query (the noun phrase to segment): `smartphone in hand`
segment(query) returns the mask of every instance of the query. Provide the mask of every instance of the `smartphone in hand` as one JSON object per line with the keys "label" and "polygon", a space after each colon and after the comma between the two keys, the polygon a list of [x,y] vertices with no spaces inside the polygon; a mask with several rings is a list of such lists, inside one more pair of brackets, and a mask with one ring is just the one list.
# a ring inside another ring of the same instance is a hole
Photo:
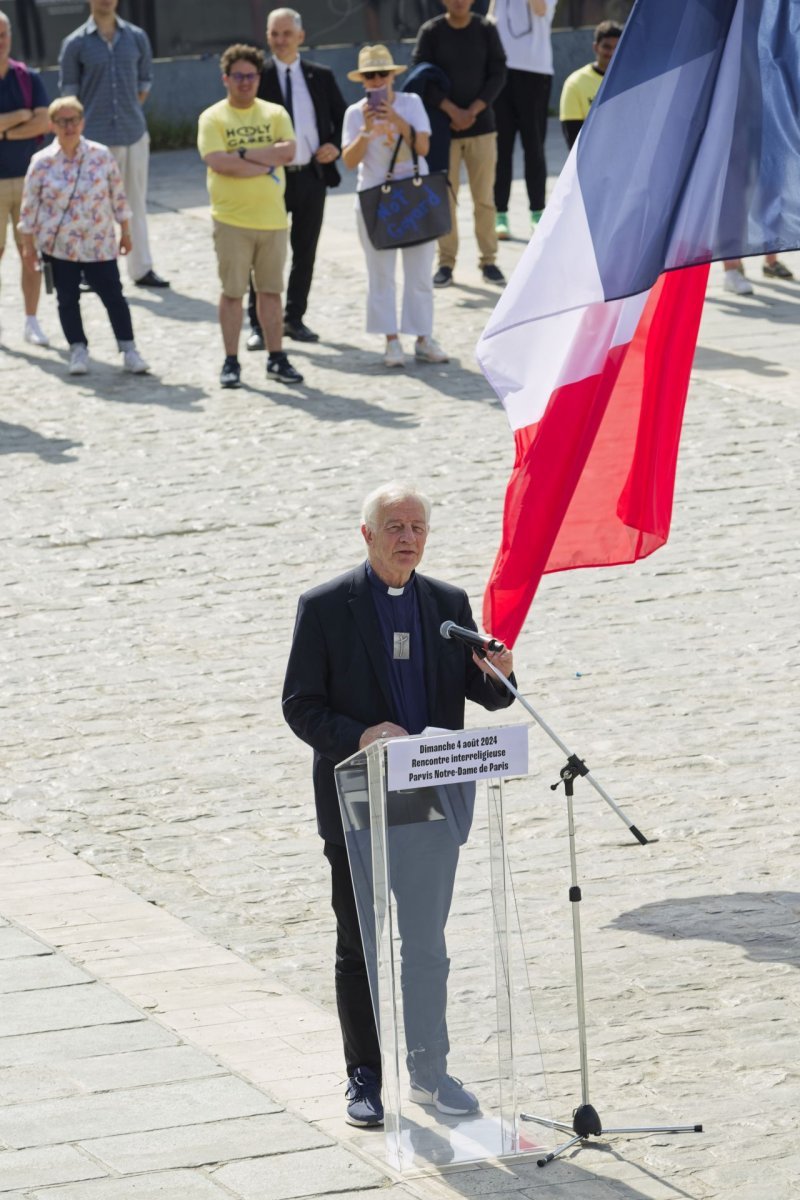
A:
{"label": "smartphone in hand", "polygon": [[388,99],[388,88],[385,86],[367,90],[366,97],[368,110],[373,111],[377,111]]}

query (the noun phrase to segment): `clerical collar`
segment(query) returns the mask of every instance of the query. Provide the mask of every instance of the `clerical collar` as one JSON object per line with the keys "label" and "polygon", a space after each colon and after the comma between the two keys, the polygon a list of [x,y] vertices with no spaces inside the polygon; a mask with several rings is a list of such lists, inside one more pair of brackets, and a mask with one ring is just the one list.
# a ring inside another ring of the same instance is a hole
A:
{"label": "clerical collar", "polygon": [[401,597],[407,594],[414,587],[415,581],[415,575],[414,571],[404,586],[397,588],[391,587],[385,583],[376,573],[367,561],[366,568],[367,574],[370,584],[378,591],[393,597]]}

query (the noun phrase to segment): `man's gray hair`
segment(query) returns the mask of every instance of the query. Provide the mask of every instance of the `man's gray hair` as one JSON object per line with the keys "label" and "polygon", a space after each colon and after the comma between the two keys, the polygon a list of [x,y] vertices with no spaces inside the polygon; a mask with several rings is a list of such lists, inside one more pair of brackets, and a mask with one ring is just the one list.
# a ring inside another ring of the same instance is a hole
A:
{"label": "man's gray hair", "polygon": [[375,532],[379,513],[385,507],[408,500],[418,501],[424,509],[426,524],[429,524],[432,505],[431,500],[414,485],[405,481],[391,481],[373,490],[364,500],[362,507],[362,525]]}
{"label": "man's gray hair", "polygon": [[303,27],[302,15],[297,11],[288,7],[280,7],[268,12],[266,25],[269,27],[270,21],[274,18],[279,18],[288,17],[292,19],[297,29],[302,31]]}
{"label": "man's gray hair", "polygon": [[11,28],[11,22],[9,17],[4,13],[0,10],[0,22],[5,22],[9,29]]}

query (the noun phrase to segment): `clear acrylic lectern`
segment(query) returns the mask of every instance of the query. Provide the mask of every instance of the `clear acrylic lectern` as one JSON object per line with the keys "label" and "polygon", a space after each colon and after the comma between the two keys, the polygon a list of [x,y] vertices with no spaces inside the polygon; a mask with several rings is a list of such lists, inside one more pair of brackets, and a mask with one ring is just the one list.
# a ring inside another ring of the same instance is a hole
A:
{"label": "clear acrylic lectern", "polygon": [[[382,1055],[385,1135],[372,1130],[359,1137],[359,1146],[398,1172],[418,1172],[450,1165],[542,1152],[542,1133],[520,1125],[519,1110],[532,1103],[548,1105],[511,887],[503,820],[503,777],[492,776],[491,746],[513,727],[375,742],[336,767],[337,786]],[[478,1111],[453,1115],[412,1097],[412,1080],[424,1080],[433,1066],[457,1078],[479,1103]],[[390,789],[388,754],[399,754],[407,740],[412,746],[408,786]],[[527,726],[512,729],[527,740]],[[455,772],[466,778],[445,783]]]}

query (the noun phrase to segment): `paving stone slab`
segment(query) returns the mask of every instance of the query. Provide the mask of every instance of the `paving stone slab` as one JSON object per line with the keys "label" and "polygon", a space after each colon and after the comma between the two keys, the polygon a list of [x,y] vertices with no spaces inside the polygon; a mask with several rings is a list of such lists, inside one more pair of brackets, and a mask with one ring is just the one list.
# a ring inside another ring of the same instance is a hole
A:
{"label": "paving stone slab", "polygon": [[7,958],[16,959],[25,956],[43,956],[52,954],[52,948],[15,926],[3,922],[0,928],[0,961]]}
{"label": "paving stone slab", "polygon": [[282,1111],[270,1115],[196,1124],[189,1127],[91,1140],[81,1143],[87,1152],[121,1174],[175,1167],[193,1167],[236,1159],[263,1156],[312,1149],[332,1144],[331,1139],[308,1123]]}
{"label": "paving stone slab", "polygon": [[173,1033],[139,1014],[135,1020],[107,1025],[91,1025],[87,1027],[24,1035],[0,1037],[0,1068],[18,1066],[31,1063],[55,1063],[110,1054],[177,1046],[177,1039]]}
{"label": "paving stone slab", "polygon": [[66,987],[79,983],[93,982],[88,974],[64,959],[53,955],[38,955],[10,960],[0,960],[0,994],[34,991]]}
{"label": "paving stone slab", "polygon": [[119,1179],[111,1179],[34,1191],[26,1193],[26,1200],[230,1200],[231,1192],[219,1187],[202,1172],[186,1170],[157,1173]]}
{"label": "paving stone slab", "polygon": [[74,984],[68,987],[33,990],[6,995],[0,1009],[0,1039],[22,1034],[36,1033],[119,1022],[135,1021],[141,1018],[141,1013],[126,1001],[96,982]]}
{"label": "paving stone slab", "polygon": [[73,1147],[67,1146],[59,1146],[24,1150],[0,1151],[0,1195],[19,1189],[31,1189],[56,1184],[68,1183],[105,1177],[108,1173],[102,1166]]}
{"label": "paving stone slab", "polygon": [[212,1058],[189,1046],[165,1046],[155,1050],[142,1050],[29,1066],[0,1069],[0,1105],[63,1097],[91,1092],[110,1092],[118,1089],[225,1074],[225,1069]]}
{"label": "paving stone slab", "polygon": [[70,1142],[102,1136],[191,1125],[204,1122],[278,1111],[281,1107],[255,1088],[230,1075],[186,1083],[118,1090],[105,1094],[8,1106],[0,1110],[0,1140],[15,1148]]}
{"label": "paving stone slab", "polygon": [[212,1177],[247,1200],[262,1200],[268,1196],[272,1200],[289,1200],[296,1197],[324,1195],[330,1192],[357,1191],[376,1188],[386,1177],[341,1147],[332,1147],[245,1161],[224,1166],[214,1171]]}

